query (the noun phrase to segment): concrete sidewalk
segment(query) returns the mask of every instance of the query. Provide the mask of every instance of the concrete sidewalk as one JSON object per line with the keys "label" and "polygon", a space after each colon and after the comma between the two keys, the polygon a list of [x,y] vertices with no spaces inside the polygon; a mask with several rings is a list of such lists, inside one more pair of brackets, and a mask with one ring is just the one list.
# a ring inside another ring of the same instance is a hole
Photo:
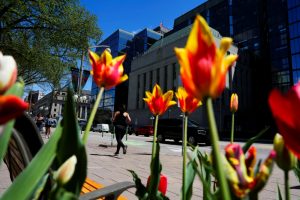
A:
{"label": "concrete sidewalk", "polygon": [[[88,177],[99,183],[106,185],[110,185],[117,182],[124,181],[132,181],[132,177],[128,170],[129,169],[134,170],[145,184],[150,173],[151,143],[152,138],[129,136],[128,141],[124,141],[128,146],[128,151],[126,155],[120,154],[118,156],[114,156],[114,152],[116,151],[116,140],[112,142],[110,134],[104,134],[104,138],[98,133],[92,133],[89,138],[87,145],[88,165]],[[160,158],[163,168],[162,173],[168,177],[168,183],[167,196],[172,200],[180,199],[180,193],[182,181],[182,159],[181,152],[177,151],[170,151],[167,149],[180,149],[180,146],[176,145],[170,145],[162,144]],[[277,189],[277,183],[280,187],[283,195],[284,191],[283,173],[275,166],[271,177],[267,185],[259,195],[259,199],[276,199]],[[9,175],[4,163],[0,168],[0,195],[10,184]],[[296,179],[295,175],[291,171],[290,175],[291,199],[300,199],[299,183]],[[202,185],[198,177],[196,176],[193,187],[193,200],[202,199]],[[137,199],[134,194],[136,189],[132,188],[122,194],[130,200],[134,200]],[[256,146],[261,150],[269,151],[273,147],[268,144],[257,144]],[[209,151],[211,147],[201,147],[200,149],[204,151]],[[221,142],[221,149],[228,143],[226,142]]]}

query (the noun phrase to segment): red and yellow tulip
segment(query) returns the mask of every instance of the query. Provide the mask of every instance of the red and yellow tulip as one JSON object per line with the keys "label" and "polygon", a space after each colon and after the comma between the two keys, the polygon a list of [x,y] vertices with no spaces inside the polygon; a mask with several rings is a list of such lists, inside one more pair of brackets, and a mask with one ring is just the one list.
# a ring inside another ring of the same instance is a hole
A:
{"label": "red and yellow tulip", "polygon": [[106,50],[105,50],[100,57],[94,52],[90,51],[89,52],[90,62],[92,66],[92,70],[91,73],[96,84],[100,87],[104,87],[105,89],[109,89],[123,82],[128,79],[128,78],[127,74],[123,75],[124,69],[122,63],[123,63],[125,59],[125,55],[119,56],[113,59],[111,54]]}
{"label": "red and yellow tulip", "polygon": [[255,147],[251,147],[248,152],[248,156],[246,159],[242,149],[239,144],[230,144],[226,146],[225,151],[226,156],[225,163],[224,167],[229,184],[231,186],[232,190],[236,197],[240,198],[244,198],[251,192],[258,193],[265,185],[271,173],[273,166],[274,160],[276,153],[272,150],[269,155],[261,165],[257,174],[253,174],[253,169],[255,165],[256,159],[256,151]]}
{"label": "red and yellow tulip", "polygon": [[238,110],[238,95],[235,93],[234,92],[231,96],[230,106],[230,110],[233,114],[234,113]]}
{"label": "red and yellow tulip", "polygon": [[10,120],[15,118],[22,114],[28,107],[28,103],[25,102],[20,98],[16,96],[12,95],[0,95],[0,124],[3,124],[9,121]]}
{"label": "red and yellow tulip", "polygon": [[156,116],[158,115],[162,115],[168,108],[169,107],[176,104],[176,102],[171,100],[174,98],[173,97],[173,91],[171,90],[167,91],[164,95],[159,85],[157,84],[156,84],[153,89],[152,94],[150,91],[146,91],[146,98],[143,98],[144,100],[147,104],[149,108],[151,113]]}
{"label": "red and yellow tulip", "polygon": [[279,90],[274,89],[270,94],[269,99],[269,105],[271,109],[273,116],[275,120],[280,133],[282,135],[285,144],[290,151],[292,151],[300,160],[300,144],[299,146],[300,138],[300,119],[299,121],[300,115],[300,82],[294,86],[285,94],[281,94]]}
{"label": "red and yellow tulip", "polygon": [[0,83],[0,94],[2,94],[14,84],[16,80],[17,76],[17,65],[13,57],[11,56],[3,56],[2,52],[0,50],[0,78],[1,76]]}
{"label": "red and yellow tulip", "polygon": [[189,114],[195,111],[198,107],[202,105],[202,102],[195,98],[193,96],[186,92],[186,91],[183,87],[179,87],[177,92],[175,93],[177,98],[179,102],[179,106],[180,106],[182,112],[185,113]]}
{"label": "red and yellow tulip", "polygon": [[182,82],[185,89],[191,94],[198,99],[201,100],[206,97],[216,98],[221,94],[225,87],[226,78],[226,74],[231,65],[235,62],[238,56],[236,55],[227,55],[227,51],[231,45],[233,39],[229,38],[222,38],[220,48],[217,49],[210,29],[205,20],[201,16],[197,15],[185,48],[175,48],[175,52],[181,66],[180,71]]}

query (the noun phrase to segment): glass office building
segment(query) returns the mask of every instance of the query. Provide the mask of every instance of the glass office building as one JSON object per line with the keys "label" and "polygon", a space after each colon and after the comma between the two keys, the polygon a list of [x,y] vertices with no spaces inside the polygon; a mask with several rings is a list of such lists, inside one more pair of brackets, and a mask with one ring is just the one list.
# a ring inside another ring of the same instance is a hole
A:
{"label": "glass office building", "polygon": [[[181,29],[193,23],[196,14],[202,15],[211,27],[219,31],[222,36],[229,36],[233,38],[235,44],[239,50],[239,56],[232,84],[233,92],[237,92],[239,96],[239,110],[237,120],[237,125],[241,131],[256,133],[266,125],[272,124],[271,115],[269,111],[267,101],[270,90],[275,87],[285,91],[300,80],[300,0],[269,0],[265,1],[257,0],[211,0],[204,3],[175,19],[173,32]],[[228,116],[228,122],[230,122],[230,116]]]}
{"label": "glass office building", "polygon": [[[96,53],[100,54],[107,48],[109,48],[113,57],[115,57],[121,54],[124,54],[123,50],[127,48],[134,35],[132,33],[119,29],[113,33],[98,45],[103,45],[103,47],[100,47],[96,49]],[[99,105],[100,108],[113,110],[114,112],[115,106],[116,89],[114,86],[114,88],[107,90],[104,91],[103,96]],[[99,91],[99,87],[93,82],[92,81],[92,85],[91,94],[95,99]]]}
{"label": "glass office building", "polygon": [[300,81],[300,0],[288,0],[288,14],[289,32],[289,36],[290,40],[289,43],[291,51],[291,63],[292,79],[294,84]]}
{"label": "glass office building", "polygon": [[[115,57],[121,55],[126,54],[126,58],[123,64],[125,74],[129,74],[131,70],[131,62],[133,58],[144,53],[151,45],[162,37],[162,34],[147,28],[146,28],[136,34],[131,33],[120,29],[116,31],[108,37],[102,42],[98,45],[103,45],[103,47],[99,47],[96,51],[99,55],[103,52],[105,48],[109,47],[111,51],[112,56]],[[116,87],[109,90],[105,90],[101,101],[99,107],[106,109],[115,110],[117,106],[122,105],[127,105],[128,97],[128,81],[123,82],[125,83],[120,84]],[[93,81],[92,86],[92,94],[95,98],[99,91],[99,88]]]}

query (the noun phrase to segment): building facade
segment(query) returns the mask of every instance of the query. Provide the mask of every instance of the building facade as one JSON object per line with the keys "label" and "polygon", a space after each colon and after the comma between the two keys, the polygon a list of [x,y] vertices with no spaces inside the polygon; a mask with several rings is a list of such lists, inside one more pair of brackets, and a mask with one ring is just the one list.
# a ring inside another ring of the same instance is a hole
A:
{"label": "building facade", "polygon": [[[172,90],[176,92],[181,83],[179,75],[179,65],[174,51],[174,47],[184,47],[191,29],[191,25],[182,29],[172,33],[153,44],[148,51],[147,51],[142,55],[137,57],[132,61],[131,70],[129,77],[128,110],[135,126],[149,125],[153,123],[153,118],[148,108],[143,99],[145,96],[145,91],[152,91],[153,87],[156,83],[160,85],[163,91]],[[229,105],[229,101],[224,101],[229,99],[229,93],[225,92],[222,99],[215,101],[215,110],[219,125],[224,126],[223,119],[226,113],[221,109]],[[203,126],[207,126],[206,115],[203,108],[201,108],[194,112],[190,117],[198,122]],[[180,109],[176,106],[172,106],[161,118],[178,118],[181,114]],[[234,68],[227,73],[226,85],[229,90],[231,86],[232,77],[234,73]],[[217,44],[219,45],[221,37],[218,31],[211,29]],[[228,54],[237,54],[238,49],[233,45],[229,50]]]}
{"label": "building facade", "polygon": [[[109,47],[111,51],[112,56],[115,57],[121,55],[126,54],[126,58],[123,64],[125,74],[129,74],[131,70],[131,62],[133,58],[143,53],[153,44],[162,37],[162,34],[147,28],[146,28],[135,34],[119,29],[112,34],[102,42],[99,44]],[[109,90],[105,90],[103,96],[103,100],[101,100],[99,107],[105,109],[109,109],[113,111],[120,105],[127,105],[128,95],[128,81],[127,81]],[[94,97],[99,93],[99,88],[93,81],[92,86],[92,94]],[[97,54],[101,54],[106,47],[101,47],[96,50]],[[157,28],[157,30],[163,32],[167,30],[161,28]]]}
{"label": "building facade", "polygon": [[[34,117],[35,116],[40,113],[44,116],[45,116],[49,114],[54,118],[58,119],[63,116],[65,104],[67,96],[67,89],[65,88],[66,89],[58,90],[49,93],[43,97],[43,98],[36,102],[32,109],[32,113]],[[90,93],[90,91],[84,90],[83,89],[81,96],[82,97],[74,96],[75,103],[77,106],[77,115],[78,119],[80,119],[87,120],[91,109],[91,104],[93,101],[93,99]]]}
{"label": "building facade", "polygon": [[[273,124],[267,101],[270,90],[275,87],[285,91],[300,80],[300,59],[299,55],[300,51],[300,0],[268,0],[264,1],[258,0],[211,0],[204,3],[175,19],[173,33],[193,23],[196,14],[202,15],[207,21],[209,25],[219,31],[222,36],[231,36],[239,50],[239,57],[233,82],[232,92],[238,93],[239,97],[239,110],[236,114],[236,123],[241,131],[237,133],[237,137],[243,138],[245,133],[250,137],[266,126]],[[266,139],[273,139],[273,133],[277,130],[272,130],[266,135]]]}
{"label": "building facade", "polygon": [[[96,53],[100,54],[107,48],[109,48],[113,57],[114,57],[118,56],[127,52],[122,52],[127,49],[129,47],[129,43],[133,37],[135,35],[131,33],[120,29],[119,29],[113,33],[103,41],[99,44],[99,46],[103,45],[105,47],[100,47],[96,49]],[[99,107],[105,109],[109,109],[113,111],[114,111],[115,107],[116,93],[116,89],[114,86],[114,88],[107,90],[104,91]],[[93,81],[92,83],[91,94],[96,100],[96,97],[99,92],[99,87]]]}

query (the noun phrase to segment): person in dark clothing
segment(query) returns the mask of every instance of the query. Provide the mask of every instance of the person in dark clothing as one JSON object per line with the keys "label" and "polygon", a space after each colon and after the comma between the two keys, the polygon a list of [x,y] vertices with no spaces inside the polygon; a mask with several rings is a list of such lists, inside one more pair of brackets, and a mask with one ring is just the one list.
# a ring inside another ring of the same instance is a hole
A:
{"label": "person in dark clothing", "polygon": [[122,147],[123,151],[123,154],[126,154],[127,150],[127,146],[124,145],[122,141],[122,139],[124,136],[126,132],[127,123],[128,125],[131,121],[131,119],[129,115],[126,111],[125,107],[124,105],[119,107],[118,111],[115,112],[113,119],[113,123],[115,127],[115,131],[117,143],[117,149],[115,153],[115,155],[118,155],[119,153],[120,148]]}
{"label": "person in dark clothing", "polygon": [[44,119],[41,114],[40,112],[35,119],[36,123],[37,126],[40,132],[42,132]]}

